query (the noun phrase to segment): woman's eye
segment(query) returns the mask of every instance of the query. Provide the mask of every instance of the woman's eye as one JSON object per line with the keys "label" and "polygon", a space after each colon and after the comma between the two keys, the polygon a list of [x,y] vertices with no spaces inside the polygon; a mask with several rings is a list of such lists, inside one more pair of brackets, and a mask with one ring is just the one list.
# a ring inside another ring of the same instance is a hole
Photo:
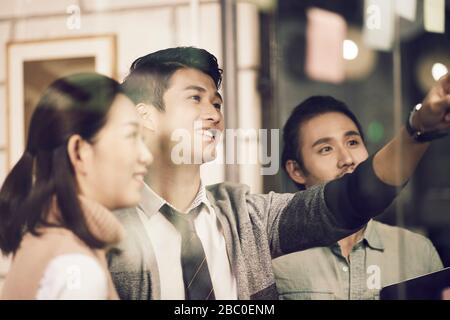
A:
{"label": "woman's eye", "polygon": [[129,138],[133,138],[134,139],[138,137],[139,133],[136,131],[133,132],[128,135]]}
{"label": "woman's eye", "polygon": [[215,106],[214,107],[219,110],[221,110],[221,104],[217,103],[213,105]]}
{"label": "woman's eye", "polygon": [[193,96],[191,96],[190,99],[195,100],[193,101],[200,102],[201,101],[201,97],[197,95]]}

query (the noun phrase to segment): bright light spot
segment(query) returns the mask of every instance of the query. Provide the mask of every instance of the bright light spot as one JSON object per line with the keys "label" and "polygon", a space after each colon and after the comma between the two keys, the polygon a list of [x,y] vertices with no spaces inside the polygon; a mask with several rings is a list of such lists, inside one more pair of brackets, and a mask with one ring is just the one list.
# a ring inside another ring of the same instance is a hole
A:
{"label": "bright light spot", "polygon": [[433,77],[435,81],[439,80],[440,78],[446,74],[447,74],[448,70],[446,66],[444,64],[440,63],[434,63],[431,71]]}
{"label": "bright light spot", "polygon": [[344,40],[343,45],[343,55],[344,59],[349,60],[354,60],[358,55],[359,50],[357,45],[354,41],[350,40],[346,39],[348,40]]}

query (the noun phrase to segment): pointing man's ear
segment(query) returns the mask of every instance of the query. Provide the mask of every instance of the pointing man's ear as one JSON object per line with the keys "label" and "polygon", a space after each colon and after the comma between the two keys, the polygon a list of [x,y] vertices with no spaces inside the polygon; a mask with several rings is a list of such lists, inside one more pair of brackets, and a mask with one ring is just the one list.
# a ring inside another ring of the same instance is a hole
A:
{"label": "pointing man's ear", "polygon": [[148,129],[152,131],[156,131],[155,122],[155,116],[154,112],[155,108],[153,106],[143,103],[138,103],[136,107],[139,115],[143,123],[143,126]]}

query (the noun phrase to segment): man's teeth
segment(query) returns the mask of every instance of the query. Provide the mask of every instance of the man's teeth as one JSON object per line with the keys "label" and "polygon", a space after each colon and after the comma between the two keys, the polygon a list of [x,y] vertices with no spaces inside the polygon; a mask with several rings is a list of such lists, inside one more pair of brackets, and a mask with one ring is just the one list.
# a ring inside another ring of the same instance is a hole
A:
{"label": "man's teeth", "polygon": [[204,130],[203,129],[202,134],[214,139],[214,134],[210,131],[208,130]]}

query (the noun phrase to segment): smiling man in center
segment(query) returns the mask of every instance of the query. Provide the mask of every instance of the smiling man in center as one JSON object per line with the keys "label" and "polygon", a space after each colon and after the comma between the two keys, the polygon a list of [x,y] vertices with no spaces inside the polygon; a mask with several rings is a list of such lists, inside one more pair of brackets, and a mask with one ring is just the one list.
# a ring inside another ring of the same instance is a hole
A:
{"label": "smiling man in center", "polygon": [[[206,187],[201,183],[200,164],[192,163],[175,164],[172,153],[176,143],[172,138],[173,132],[180,129],[190,132],[191,142],[197,136],[202,138],[201,148],[191,143],[191,156],[202,158],[203,163],[214,160],[216,143],[215,131],[223,131],[222,99],[218,93],[222,77],[216,58],[206,50],[189,47],[178,47],[158,51],[139,58],[133,63],[123,85],[136,105],[147,129],[147,144],[154,157],[143,192],[143,199],[138,207],[116,212],[128,232],[126,240],[109,257],[109,267],[121,299],[278,299],[271,259],[281,255],[317,246],[328,245],[349,235],[369,221],[374,216],[384,211],[397,194],[397,186],[402,186],[413,172],[430,143],[417,143],[404,127],[382,150],[361,164],[354,172],[334,181],[292,194],[251,194],[247,185],[226,182]],[[450,121],[446,113],[450,103],[447,86],[450,82],[449,76],[435,86],[416,115],[412,118],[414,127],[427,131],[447,129]],[[400,151],[405,159],[402,172],[398,173],[390,164]],[[201,130],[194,130],[198,121],[202,123]]]}

